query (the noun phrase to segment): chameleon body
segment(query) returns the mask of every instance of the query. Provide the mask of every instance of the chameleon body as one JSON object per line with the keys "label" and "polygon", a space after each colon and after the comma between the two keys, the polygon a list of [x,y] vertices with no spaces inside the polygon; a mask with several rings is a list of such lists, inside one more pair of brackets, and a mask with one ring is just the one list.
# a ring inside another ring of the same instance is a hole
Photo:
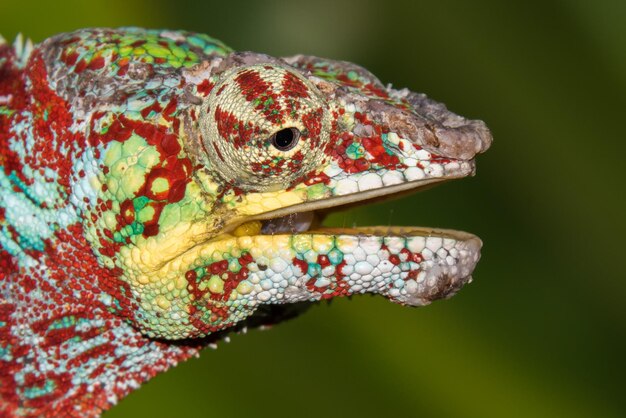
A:
{"label": "chameleon body", "polygon": [[488,149],[492,137],[483,122],[464,119],[423,95],[383,86],[372,74],[353,64],[307,56],[279,58],[247,52],[234,52],[217,40],[193,32],[128,29],[93,29],[55,36],[34,47],[18,39],[13,46],[0,40],[0,416],[97,416],[152,376],[199,352],[216,332],[241,327],[265,306],[320,300],[363,293],[378,293],[397,303],[416,306],[451,295],[470,279],[482,244],[477,237],[463,232],[407,227],[322,228],[314,218],[329,208],[393,194],[474,173],[474,155]]}

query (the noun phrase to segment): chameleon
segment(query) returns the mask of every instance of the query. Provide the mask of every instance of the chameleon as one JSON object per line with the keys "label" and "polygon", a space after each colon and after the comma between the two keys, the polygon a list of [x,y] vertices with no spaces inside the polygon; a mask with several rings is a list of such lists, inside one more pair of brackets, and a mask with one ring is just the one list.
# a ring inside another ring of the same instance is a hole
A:
{"label": "chameleon", "polygon": [[2,417],[96,417],[149,379],[188,358],[231,331],[278,322],[300,312],[296,307],[332,298],[371,293],[406,306],[421,306],[452,295],[471,279],[483,242],[467,232],[422,227],[376,226],[332,228],[322,226],[323,217],[332,210],[411,192],[445,181],[475,175],[475,156],[489,148],[493,137],[484,122],[460,117],[426,95],[383,85],[372,73],[352,63],[303,55],[279,58],[259,53],[235,51],[207,35],[185,31],[98,28],[60,34],[35,45],[19,36],[13,45],[0,38],[0,411]]}

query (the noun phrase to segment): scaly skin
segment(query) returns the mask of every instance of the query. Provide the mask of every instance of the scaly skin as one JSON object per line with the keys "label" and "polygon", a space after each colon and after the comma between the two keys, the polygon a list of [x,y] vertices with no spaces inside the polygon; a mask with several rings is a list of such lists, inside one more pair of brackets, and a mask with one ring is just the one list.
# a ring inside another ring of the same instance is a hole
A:
{"label": "scaly skin", "polygon": [[392,227],[331,230],[308,225],[314,211],[397,193],[474,173],[474,155],[487,149],[492,139],[483,122],[466,120],[420,94],[384,87],[373,75],[353,64],[303,56],[280,59],[253,53],[236,53],[208,36],[184,32],[97,29],[59,35],[36,46],[0,43],[0,416],[96,416],[155,374],[195,354],[219,331],[242,327],[261,306],[320,300],[362,293],[379,293],[397,303],[415,306],[452,294],[468,281],[479,256],[481,241],[472,235],[454,231]]}

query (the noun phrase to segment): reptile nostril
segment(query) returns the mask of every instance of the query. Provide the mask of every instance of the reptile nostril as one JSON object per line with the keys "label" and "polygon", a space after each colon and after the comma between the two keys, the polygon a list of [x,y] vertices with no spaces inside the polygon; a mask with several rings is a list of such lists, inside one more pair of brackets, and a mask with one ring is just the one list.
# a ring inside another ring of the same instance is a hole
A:
{"label": "reptile nostril", "polygon": [[389,130],[425,149],[442,157],[464,160],[471,160],[477,154],[486,151],[492,143],[492,137],[490,132],[483,121],[467,119],[448,110],[443,104],[433,101],[424,95],[402,90],[400,91],[392,91],[392,94],[407,101],[411,105],[409,109],[400,108],[380,100],[371,100],[366,103],[368,112],[376,120],[387,126]]}
{"label": "reptile nostril", "polygon": [[437,142],[437,149],[439,153],[445,156],[457,159],[465,160],[469,160],[475,157],[476,155],[485,151],[489,148],[492,142],[492,136],[484,122],[477,120],[464,120],[464,125],[450,127],[443,125],[434,128],[434,132]]}

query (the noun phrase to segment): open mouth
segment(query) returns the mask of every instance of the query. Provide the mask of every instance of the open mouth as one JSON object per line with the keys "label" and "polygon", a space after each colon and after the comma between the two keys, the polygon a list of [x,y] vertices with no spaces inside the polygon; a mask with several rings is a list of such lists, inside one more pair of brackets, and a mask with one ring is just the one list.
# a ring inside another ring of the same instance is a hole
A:
{"label": "open mouth", "polygon": [[[322,232],[321,222],[329,212],[354,206],[392,199],[421,191],[443,182],[466,177],[473,174],[475,167],[473,161],[465,161],[456,170],[447,172],[445,177],[423,179],[403,182],[380,188],[375,188],[342,195],[338,195],[295,205],[285,207],[251,216],[244,222],[239,222],[224,229],[233,231],[234,235],[253,234],[271,235],[276,234],[296,234],[314,230]],[[355,228],[366,233],[364,228]]]}
{"label": "open mouth", "polygon": [[[345,266],[332,270],[350,290],[350,294],[367,293],[378,293],[397,303],[413,306],[423,306],[437,299],[450,297],[471,280],[471,275],[480,257],[481,239],[469,233],[454,230],[407,226],[368,226],[344,228],[321,226],[327,213],[371,198],[366,191],[352,196],[346,196],[315,205],[298,205],[305,210],[294,211],[297,207],[288,208],[291,212],[272,217],[279,211],[264,213],[263,218],[247,222],[234,229],[233,236],[281,236],[296,240],[329,240],[341,251]],[[297,286],[292,287],[291,300],[311,300],[311,289],[318,295],[313,298],[323,298],[326,291],[331,288],[337,277],[313,277],[311,271],[302,271],[309,286],[307,293]],[[320,259],[325,260],[327,255],[317,252],[325,252],[313,246],[298,256],[316,267]],[[409,188],[406,184],[394,188],[380,198],[385,199],[416,190],[426,185],[413,183]],[[318,275],[322,276],[323,266]]]}
{"label": "open mouth", "polygon": [[[328,229],[321,226],[323,219],[331,212],[353,206],[392,199],[408,194],[412,194],[419,190],[450,179],[430,179],[426,181],[404,183],[383,189],[377,189],[345,196],[341,196],[281,209],[263,214],[257,217],[261,222],[260,234],[292,234],[301,233],[313,230],[321,232]],[[354,231],[359,230],[368,233],[365,228],[350,228]],[[340,229],[334,228],[335,233]]]}

